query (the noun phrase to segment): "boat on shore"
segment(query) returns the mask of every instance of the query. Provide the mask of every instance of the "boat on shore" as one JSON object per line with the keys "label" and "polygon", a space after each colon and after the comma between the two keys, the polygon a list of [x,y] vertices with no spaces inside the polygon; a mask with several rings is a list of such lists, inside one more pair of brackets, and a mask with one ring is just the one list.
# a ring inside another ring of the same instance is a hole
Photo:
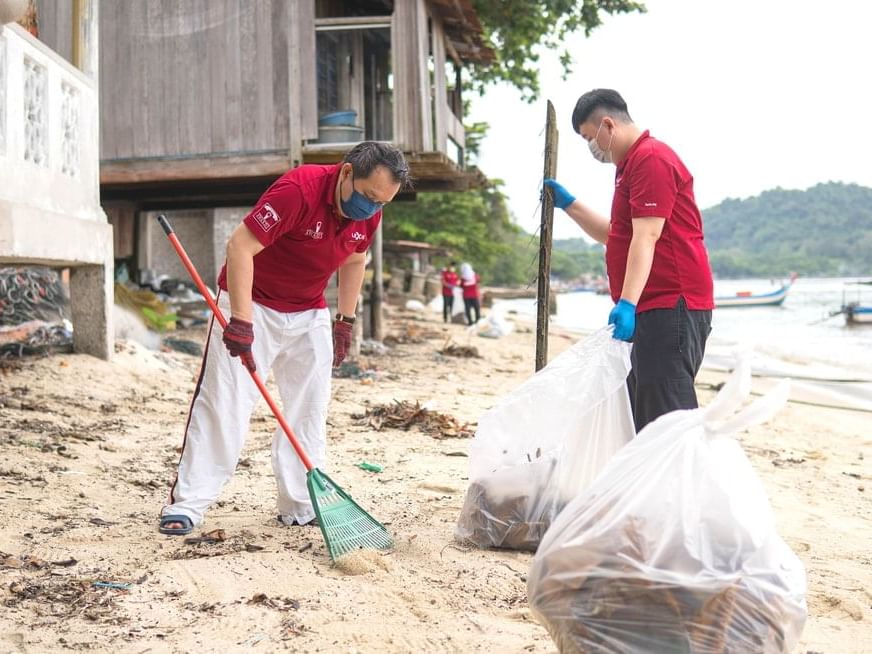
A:
{"label": "boat on shore", "polygon": [[872,325],[872,305],[866,306],[853,302],[845,305],[842,310],[845,316],[846,323],[850,325]]}
{"label": "boat on shore", "polygon": [[791,287],[797,276],[797,273],[792,273],[788,282],[783,283],[781,287],[773,291],[765,293],[753,293],[749,291],[741,291],[731,296],[715,296],[715,308],[746,307],[780,306],[786,298]]}
{"label": "boat on shore", "polygon": [[844,314],[846,325],[868,325],[872,324],[872,294],[865,286],[872,284],[870,281],[861,280],[846,284],[843,290],[842,305],[840,313]]}

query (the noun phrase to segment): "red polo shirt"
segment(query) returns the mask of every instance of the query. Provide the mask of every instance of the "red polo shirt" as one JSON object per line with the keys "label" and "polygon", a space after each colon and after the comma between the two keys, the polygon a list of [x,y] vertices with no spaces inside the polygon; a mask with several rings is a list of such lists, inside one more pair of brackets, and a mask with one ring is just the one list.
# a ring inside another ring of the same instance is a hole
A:
{"label": "red polo shirt", "polygon": [[468,281],[461,278],[460,283],[463,290],[463,299],[473,299],[480,298],[478,284],[480,280],[480,276],[476,273],[474,276],[474,280]]}
{"label": "red polo shirt", "polygon": [[[274,182],[243,221],[265,248],[254,257],[254,274],[252,298],[255,302],[281,312],[294,312],[327,307],[324,291],[331,276],[353,253],[366,251],[381,220],[381,210],[367,220],[353,221],[340,217],[335,206],[335,193],[341,164],[331,165],[303,165],[291,170]],[[227,292],[226,263],[218,278],[218,286]]]}
{"label": "red polo shirt", "polygon": [[442,293],[443,297],[449,297],[453,296],[453,287],[458,286],[458,274],[455,272],[444,269],[441,274],[442,280]]}
{"label": "red polo shirt", "polygon": [[692,176],[674,151],[645,131],[633,145],[617,167],[613,200],[606,251],[606,262],[612,300],[618,302],[623,287],[634,218],[657,217],[666,219],[662,233],[656,244],[650,275],[637,305],[637,312],[661,308],[674,308],[680,297],[684,297],[688,308],[694,310],[710,310],[714,308],[712,275],[703,238],[702,218],[694,198]]}

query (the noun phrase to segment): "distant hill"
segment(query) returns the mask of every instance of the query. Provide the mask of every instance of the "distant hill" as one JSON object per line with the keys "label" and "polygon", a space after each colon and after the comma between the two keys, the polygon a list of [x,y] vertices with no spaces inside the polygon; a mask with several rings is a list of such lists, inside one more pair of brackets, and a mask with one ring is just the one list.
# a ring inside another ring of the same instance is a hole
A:
{"label": "distant hill", "polygon": [[720,277],[768,276],[784,276],[792,270],[804,275],[837,276],[871,275],[872,271],[872,189],[856,185],[830,182],[816,185],[804,191],[777,189],[764,192],[758,196],[741,200],[729,199],[703,211],[705,235],[714,274]]}

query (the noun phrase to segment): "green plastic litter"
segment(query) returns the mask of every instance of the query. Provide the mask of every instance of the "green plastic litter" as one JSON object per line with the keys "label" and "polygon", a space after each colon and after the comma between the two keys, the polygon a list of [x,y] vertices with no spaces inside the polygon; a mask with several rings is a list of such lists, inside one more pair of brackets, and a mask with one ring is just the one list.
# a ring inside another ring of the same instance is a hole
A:
{"label": "green plastic litter", "polygon": [[362,461],[355,465],[363,470],[371,472],[378,473],[382,472],[384,469],[382,465],[366,462],[367,461]]}

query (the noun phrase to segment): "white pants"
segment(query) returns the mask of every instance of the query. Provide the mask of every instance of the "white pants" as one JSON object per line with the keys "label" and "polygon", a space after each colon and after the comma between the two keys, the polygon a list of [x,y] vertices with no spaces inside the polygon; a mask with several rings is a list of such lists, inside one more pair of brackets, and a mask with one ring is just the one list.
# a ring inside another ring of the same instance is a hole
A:
{"label": "white pants", "polygon": [[[200,523],[207,508],[215,501],[235,470],[248,431],[251,413],[260,393],[239,358],[231,358],[222,341],[223,330],[213,318],[200,377],[191,405],[177,477],[161,515],[181,514],[189,517],[195,526]],[[332,348],[331,322],[328,309],[317,309],[293,313],[282,313],[255,303],[253,307],[254,340],[252,350],[259,375],[265,380],[271,368],[280,393],[283,415],[315,467],[322,468],[326,457],[326,423],[331,384]],[[277,425],[272,444],[272,465],[278,487],[277,509],[286,521],[309,522],[315,515],[306,486],[306,471],[281,428]],[[230,316],[229,295],[220,292],[218,304],[225,316]]]}

